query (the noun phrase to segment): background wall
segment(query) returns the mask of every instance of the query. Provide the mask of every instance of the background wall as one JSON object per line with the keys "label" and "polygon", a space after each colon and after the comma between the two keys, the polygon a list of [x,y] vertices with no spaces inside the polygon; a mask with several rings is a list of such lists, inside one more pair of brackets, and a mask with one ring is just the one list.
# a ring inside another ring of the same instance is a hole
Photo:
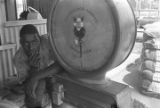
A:
{"label": "background wall", "polygon": [[7,21],[15,21],[17,18],[17,14],[16,10],[17,12],[16,7],[16,0],[4,0],[6,4],[6,12],[7,14],[6,15],[7,19],[6,17]]}
{"label": "background wall", "polygon": [[[3,28],[5,20],[6,22],[5,8],[5,1],[4,0],[0,0],[0,46],[1,48],[2,41],[3,40],[1,40],[4,35]],[[2,87],[3,73],[1,71],[1,67],[2,69],[1,64],[1,51],[0,54],[0,89]]]}
{"label": "background wall", "polygon": [[0,0],[0,46],[1,44],[1,38],[3,34],[3,26],[5,21],[6,21],[5,8],[5,1],[4,0]]}

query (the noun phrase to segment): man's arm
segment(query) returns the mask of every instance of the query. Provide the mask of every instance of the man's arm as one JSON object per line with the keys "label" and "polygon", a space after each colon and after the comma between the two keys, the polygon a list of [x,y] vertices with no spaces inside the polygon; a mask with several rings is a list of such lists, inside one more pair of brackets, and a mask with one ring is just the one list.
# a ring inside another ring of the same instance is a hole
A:
{"label": "man's arm", "polygon": [[55,57],[53,53],[51,45],[48,38],[49,38],[48,35],[43,35],[42,38],[43,36],[41,43],[42,41],[41,45],[42,43],[46,49],[48,49],[49,54],[45,56],[48,56],[50,61],[53,61],[54,63],[47,67],[43,69],[38,72],[29,72],[34,74],[29,76],[31,76],[31,78],[39,79],[37,80],[41,79],[46,78],[46,77],[51,76],[57,73],[62,70],[62,68],[58,63],[57,61],[56,63]]}
{"label": "man's arm", "polygon": [[61,66],[56,62],[53,63],[53,64],[46,68],[39,71],[40,72],[36,72],[30,77],[37,79],[35,80],[39,80],[53,75],[63,70]]}

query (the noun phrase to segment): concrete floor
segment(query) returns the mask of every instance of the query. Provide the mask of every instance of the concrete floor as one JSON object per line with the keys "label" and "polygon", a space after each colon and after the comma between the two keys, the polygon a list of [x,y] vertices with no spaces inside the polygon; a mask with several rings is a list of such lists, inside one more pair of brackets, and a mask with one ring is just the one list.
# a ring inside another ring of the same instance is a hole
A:
{"label": "concrete floor", "polygon": [[153,98],[142,94],[140,92],[141,78],[139,73],[140,73],[139,69],[140,67],[139,63],[140,64],[139,60],[141,52],[142,47],[142,43],[136,42],[134,48],[132,52],[126,61],[122,64],[116,68],[106,74],[106,78],[107,77],[114,81],[128,85],[130,90],[131,99],[132,103],[131,104],[131,108],[160,108],[160,99]]}

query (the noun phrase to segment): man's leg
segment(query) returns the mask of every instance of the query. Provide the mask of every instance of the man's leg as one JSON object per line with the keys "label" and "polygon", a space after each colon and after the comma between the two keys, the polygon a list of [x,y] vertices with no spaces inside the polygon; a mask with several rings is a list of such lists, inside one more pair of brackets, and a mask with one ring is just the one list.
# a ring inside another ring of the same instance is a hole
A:
{"label": "man's leg", "polygon": [[46,86],[45,81],[46,80],[40,80],[38,84],[35,92],[37,97],[35,98],[34,98],[28,94],[26,93],[28,92],[25,92],[26,96],[25,97],[25,104],[27,108],[42,108],[42,100],[44,96],[45,88],[45,84]]}
{"label": "man's leg", "polygon": [[26,94],[25,100],[25,104],[26,108],[41,108],[41,103],[36,100],[38,99],[35,99],[27,95]]}

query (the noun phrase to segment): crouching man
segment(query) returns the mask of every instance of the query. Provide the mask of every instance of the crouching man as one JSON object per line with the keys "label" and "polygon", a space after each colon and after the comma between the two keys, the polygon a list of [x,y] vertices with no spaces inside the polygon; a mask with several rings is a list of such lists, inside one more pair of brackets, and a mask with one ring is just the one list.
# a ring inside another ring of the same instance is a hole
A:
{"label": "crouching man", "polygon": [[25,106],[28,108],[42,108],[44,105],[44,99],[46,96],[46,78],[49,78],[47,77],[52,76],[61,70],[61,67],[56,63],[52,54],[51,53],[51,47],[50,47],[48,39],[44,36],[40,36],[35,26],[28,24],[29,25],[24,25],[20,31],[20,42],[21,46],[17,52],[16,53],[14,59],[14,63],[19,76],[19,80],[25,85]]}

